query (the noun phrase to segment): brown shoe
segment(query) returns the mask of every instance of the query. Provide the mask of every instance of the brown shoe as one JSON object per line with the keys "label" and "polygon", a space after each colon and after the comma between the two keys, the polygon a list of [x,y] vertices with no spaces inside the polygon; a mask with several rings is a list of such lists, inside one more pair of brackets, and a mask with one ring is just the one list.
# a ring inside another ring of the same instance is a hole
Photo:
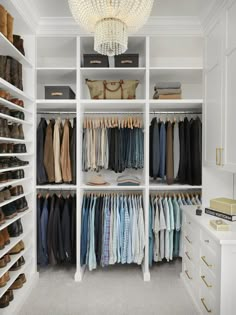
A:
{"label": "brown shoe", "polygon": [[20,274],[18,277],[11,286],[10,289],[10,290],[14,290],[19,289],[23,287],[23,282]]}
{"label": "brown shoe", "polygon": [[13,43],[14,45],[22,54],[23,55],[25,56],[24,45],[23,38],[22,40],[21,36],[17,35],[13,35]]}
{"label": "brown shoe", "polygon": [[8,181],[8,176],[7,172],[3,173],[0,173],[0,183],[3,183]]}
{"label": "brown shoe", "polygon": [[4,200],[10,200],[11,198],[11,194],[9,189],[5,189],[1,191],[0,194],[0,195],[3,194],[4,198]]}
{"label": "brown shoe", "polygon": [[1,231],[4,238],[4,244],[6,245],[10,244],[10,236],[8,232],[8,230],[9,229],[5,228]]}
{"label": "brown shoe", "polygon": [[3,276],[4,276],[6,281],[7,283],[10,279],[10,275],[8,270]]}
{"label": "brown shoe", "polygon": [[9,294],[8,296],[7,291],[0,299],[0,308],[4,308],[9,306],[9,301],[10,303],[9,298]]}
{"label": "brown shoe", "polygon": [[7,143],[0,143],[0,153],[4,154],[9,153],[8,151],[8,147]]}
{"label": "brown shoe", "polygon": [[4,237],[2,231],[0,231],[0,250],[4,249],[5,245]]}
{"label": "brown shoe", "polygon": [[13,43],[13,29],[14,19],[8,12],[7,15],[7,37],[10,42]]}
{"label": "brown shoe", "polygon": [[8,143],[7,146],[7,150],[8,152],[6,153],[14,153],[14,144],[12,143]]}
{"label": "brown shoe", "polygon": [[7,283],[5,276],[5,274],[1,277],[0,278],[0,288],[4,287]]}
{"label": "brown shoe", "polygon": [[23,141],[24,137],[24,133],[22,124],[19,124],[18,128],[19,132],[19,139],[22,139]]}
{"label": "brown shoe", "polygon": [[20,139],[20,135],[18,127],[16,123],[15,123],[13,124],[12,124],[11,128],[10,137],[16,139]]}
{"label": "brown shoe", "polygon": [[12,300],[13,302],[14,297],[13,292],[13,290],[8,289],[6,293],[8,295],[10,303]]}
{"label": "brown shoe", "polygon": [[10,93],[4,90],[0,90],[0,98],[7,99],[5,100],[10,100]]}
{"label": "brown shoe", "polygon": [[7,36],[7,12],[3,6],[1,4],[0,7],[0,31],[6,38]]}
{"label": "brown shoe", "polygon": [[2,268],[6,267],[7,264],[5,260],[5,256],[4,256],[0,258],[0,268]]}
{"label": "brown shoe", "polygon": [[14,255],[19,253],[24,250],[25,246],[24,247],[24,243],[25,242],[21,241],[18,243],[8,252],[10,255]]}
{"label": "brown shoe", "polygon": [[0,225],[4,224],[6,221],[5,216],[2,210],[2,208],[0,208]]}
{"label": "brown shoe", "polygon": [[19,277],[24,285],[25,282],[26,284],[26,277],[24,273],[23,273],[19,275]]}
{"label": "brown shoe", "polygon": [[11,258],[9,254],[6,254],[4,257],[6,264],[10,262],[11,260]]}

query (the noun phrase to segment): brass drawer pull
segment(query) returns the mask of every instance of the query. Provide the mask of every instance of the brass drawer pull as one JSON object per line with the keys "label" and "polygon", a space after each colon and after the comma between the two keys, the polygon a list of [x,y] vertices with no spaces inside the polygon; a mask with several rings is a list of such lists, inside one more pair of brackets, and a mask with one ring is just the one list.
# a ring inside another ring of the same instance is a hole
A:
{"label": "brass drawer pull", "polygon": [[191,242],[190,239],[187,237],[189,236],[185,236],[185,239],[191,244],[192,244],[192,240]]}
{"label": "brass drawer pull", "polygon": [[192,260],[188,253],[189,252],[185,252],[185,254],[190,261]]}
{"label": "brass drawer pull", "polygon": [[204,256],[201,257],[201,258],[203,262],[208,266],[206,267],[212,268],[213,266],[214,265],[210,264],[206,261],[206,257]]}
{"label": "brass drawer pull", "polygon": [[192,277],[188,275],[190,274],[187,272],[189,271],[185,270],[185,274],[186,274],[189,280],[192,280]]}
{"label": "brass drawer pull", "polygon": [[206,278],[205,280],[205,276],[201,276],[201,278],[206,286],[208,287],[206,288],[212,288],[212,285],[207,283]]}
{"label": "brass drawer pull", "polygon": [[208,308],[205,302],[205,299],[203,298],[201,298],[201,301],[204,307],[208,313],[212,313],[212,310]]}

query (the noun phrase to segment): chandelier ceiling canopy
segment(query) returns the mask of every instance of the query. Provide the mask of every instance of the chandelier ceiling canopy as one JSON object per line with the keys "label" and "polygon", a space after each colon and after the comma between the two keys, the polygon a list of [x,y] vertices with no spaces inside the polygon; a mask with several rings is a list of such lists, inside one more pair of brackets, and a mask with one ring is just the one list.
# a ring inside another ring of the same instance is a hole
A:
{"label": "chandelier ceiling canopy", "polygon": [[133,33],[135,32],[144,25],[150,15],[154,0],[68,0],[71,12],[76,22],[86,30],[93,33],[95,37],[94,44],[94,49],[101,54],[112,56],[124,53],[128,47],[128,33]]}

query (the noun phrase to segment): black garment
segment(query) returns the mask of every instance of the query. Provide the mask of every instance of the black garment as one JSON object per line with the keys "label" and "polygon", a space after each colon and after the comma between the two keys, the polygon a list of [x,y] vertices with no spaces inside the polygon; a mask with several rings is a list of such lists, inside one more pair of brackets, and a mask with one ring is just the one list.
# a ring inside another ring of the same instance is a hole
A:
{"label": "black garment", "polygon": [[41,224],[41,219],[40,221],[42,208],[43,207],[44,199],[43,197],[37,197],[37,263],[40,265],[44,264],[44,256],[42,244]]}
{"label": "black garment", "polygon": [[193,119],[190,130],[191,136],[191,160],[192,170],[191,168],[192,174],[192,185],[201,185],[202,180],[201,179],[202,165],[201,160],[201,150],[202,142],[200,138],[201,134],[201,122],[199,118],[198,118],[194,120]]}
{"label": "black garment", "polygon": [[102,206],[101,208],[102,197],[98,197],[96,201],[95,212],[94,229],[94,235],[95,239],[94,241],[95,247],[95,251],[97,264],[100,264],[99,253],[99,236],[101,227],[100,222],[100,218],[102,211],[101,212]]}
{"label": "black garment", "polygon": [[44,166],[44,144],[46,132],[47,124],[45,119],[43,118],[41,118],[40,122],[37,129],[37,183],[40,184],[44,184],[48,182],[48,180],[46,172]]}
{"label": "black garment", "polygon": [[152,131],[152,145],[153,149],[152,162],[152,166],[153,178],[156,179],[157,179],[159,173],[160,161],[160,148],[159,129],[159,125],[156,118],[155,117],[152,121],[152,126],[153,124]]}
{"label": "black garment", "polygon": [[185,122],[181,121],[179,123],[179,131],[180,149],[180,158],[178,175],[179,181],[182,185],[183,184],[185,183],[186,175],[186,166],[185,159],[186,161],[185,146],[185,134],[184,123]]}
{"label": "black garment", "polygon": [[71,212],[71,239],[72,257],[72,263],[75,264],[76,262],[76,195],[74,195],[72,199]]}
{"label": "black garment", "polygon": [[53,221],[53,252],[55,257],[57,261],[57,263],[63,262],[65,259],[65,254],[64,249],[62,236],[61,219],[61,213],[64,207],[64,199],[61,195],[59,199],[58,197],[56,200],[54,212]]}
{"label": "black garment", "polygon": [[76,155],[76,118],[74,118],[73,121],[73,127],[71,132],[70,145],[70,155],[71,159],[72,175],[72,184],[76,184],[76,160],[77,162]]}
{"label": "black garment", "polygon": [[49,215],[48,224],[47,238],[48,252],[49,264],[55,265],[57,261],[54,255],[52,243],[53,239],[53,227],[54,213],[56,198],[57,198],[55,194],[51,197],[50,208],[49,206],[50,211]]}
{"label": "black garment", "polygon": [[153,177],[153,123],[154,119],[153,118],[149,127],[149,176],[152,177]]}
{"label": "black garment", "polygon": [[61,225],[62,237],[64,253],[64,257],[65,262],[71,262],[72,251],[71,248],[71,238],[70,231],[71,233],[70,226],[71,221],[70,216],[69,209],[71,208],[70,205],[71,201],[71,196],[69,196],[65,199],[64,206],[62,213]]}
{"label": "black garment", "polygon": [[186,184],[192,185],[192,181],[191,158],[191,140],[193,141],[193,138],[192,140],[190,134],[190,130],[191,122],[189,122],[188,118],[185,118],[184,121],[185,139],[185,149],[186,159],[185,163],[186,171],[186,180],[185,178]]}

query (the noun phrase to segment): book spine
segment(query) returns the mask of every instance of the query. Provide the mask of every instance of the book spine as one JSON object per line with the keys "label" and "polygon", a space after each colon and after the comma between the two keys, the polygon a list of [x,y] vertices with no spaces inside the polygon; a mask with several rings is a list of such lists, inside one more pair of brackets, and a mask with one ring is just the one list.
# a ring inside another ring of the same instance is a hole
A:
{"label": "book spine", "polygon": [[205,213],[216,217],[230,221],[236,221],[236,216],[233,216],[218,212],[208,208],[205,208]]}

